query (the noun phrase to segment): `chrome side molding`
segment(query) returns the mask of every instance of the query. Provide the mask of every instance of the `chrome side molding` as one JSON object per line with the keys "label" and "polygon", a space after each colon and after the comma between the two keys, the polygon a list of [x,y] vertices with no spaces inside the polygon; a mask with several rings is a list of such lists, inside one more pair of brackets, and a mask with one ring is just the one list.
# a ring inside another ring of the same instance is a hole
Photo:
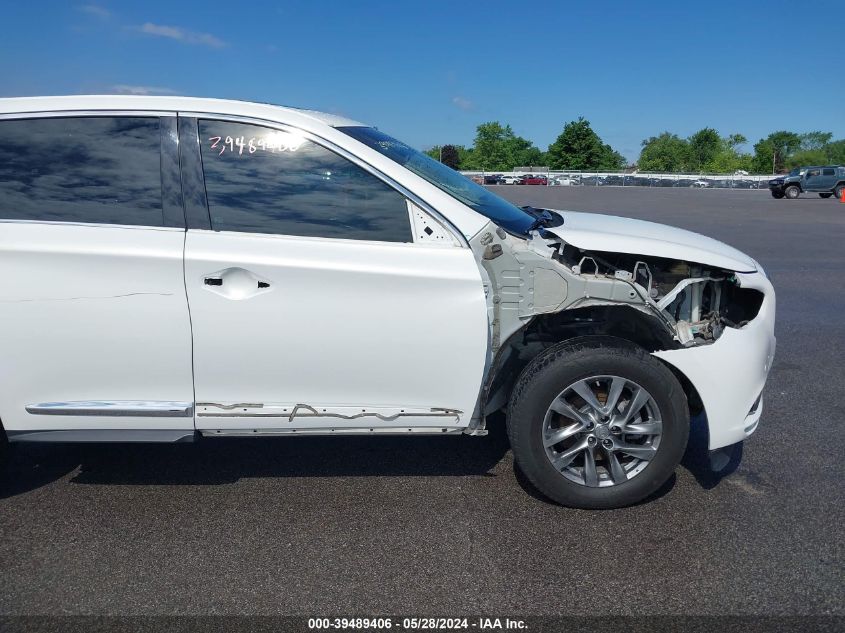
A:
{"label": "chrome side molding", "polygon": [[196,432],[192,429],[72,429],[68,430],[12,430],[6,431],[10,443],[37,442],[114,443],[188,443],[196,441]]}
{"label": "chrome side molding", "polygon": [[67,402],[50,402],[26,405],[25,409],[28,413],[36,415],[135,417],[193,417],[193,403],[189,402],[165,401],[69,401]]}

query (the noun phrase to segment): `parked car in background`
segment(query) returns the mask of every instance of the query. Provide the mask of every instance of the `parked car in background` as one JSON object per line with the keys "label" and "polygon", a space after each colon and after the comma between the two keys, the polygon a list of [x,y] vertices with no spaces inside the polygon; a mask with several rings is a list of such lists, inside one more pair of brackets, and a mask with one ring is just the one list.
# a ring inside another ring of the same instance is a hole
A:
{"label": "parked car in background", "polygon": [[478,175],[471,175],[469,177],[472,182],[482,185],[485,184],[485,180],[484,176]]}
{"label": "parked car in background", "polygon": [[500,184],[509,185],[522,184],[522,176],[512,175],[506,175],[502,176]]}
{"label": "parked car in background", "polygon": [[503,184],[503,176],[500,174],[493,174],[491,175],[485,175],[483,178],[483,184],[490,185],[494,185]]}
{"label": "parked car in background", "polygon": [[559,175],[551,178],[548,184],[554,186],[570,186],[576,184],[575,180],[572,176],[568,175]]}
{"label": "parked car in background", "polygon": [[[687,447],[693,415],[714,451],[743,441],[757,429],[763,409],[763,390],[775,351],[775,293],[763,269],[753,258],[719,241],[669,226],[612,216],[516,206],[426,155],[372,127],[334,114],[237,101],[177,97],[75,96],[0,100],[0,302],[0,449],[8,442],[187,442],[227,437],[486,435],[489,416],[503,411],[516,463],[534,487],[559,503],[584,508],[612,508],[636,503],[659,490],[675,471]],[[622,533],[619,547],[635,546],[648,535]]]}
{"label": "parked car in background", "polygon": [[521,184],[528,185],[548,185],[548,179],[546,176],[538,175],[532,175],[531,174],[523,176]]}
{"label": "parked car in background", "polygon": [[693,181],[691,185],[689,186],[696,188],[706,188],[710,187],[710,183],[707,181],[702,179],[698,179],[698,180]]}
{"label": "parked car in background", "polygon": [[845,184],[845,167],[837,165],[829,166],[814,166],[793,168],[787,175],[774,178],[768,181],[768,185],[772,196],[777,199],[797,199],[801,193],[818,193],[819,197],[841,199]]}

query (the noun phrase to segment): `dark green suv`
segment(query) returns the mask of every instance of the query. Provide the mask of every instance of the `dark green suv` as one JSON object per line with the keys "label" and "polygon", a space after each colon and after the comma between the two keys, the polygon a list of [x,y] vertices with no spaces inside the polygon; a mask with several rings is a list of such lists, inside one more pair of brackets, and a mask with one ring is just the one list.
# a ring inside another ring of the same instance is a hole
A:
{"label": "dark green suv", "polygon": [[812,166],[793,169],[788,175],[775,178],[769,181],[768,185],[773,197],[778,199],[782,198],[795,199],[803,192],[816,192],[823,198],[829,198],[834,195],[836,199],[841,199],[845,185],[845,166]]}

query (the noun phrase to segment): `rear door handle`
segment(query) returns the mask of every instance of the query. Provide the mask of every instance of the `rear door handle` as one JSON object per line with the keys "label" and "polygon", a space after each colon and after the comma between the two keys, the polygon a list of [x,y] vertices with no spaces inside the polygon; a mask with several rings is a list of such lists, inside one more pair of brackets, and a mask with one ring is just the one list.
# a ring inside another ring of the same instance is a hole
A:
{"label": "rear door handle", "polygon": [[204,280],[205,285],[212,286],[222,286],[223,282],[223,278],[211,277],[205,277]]}

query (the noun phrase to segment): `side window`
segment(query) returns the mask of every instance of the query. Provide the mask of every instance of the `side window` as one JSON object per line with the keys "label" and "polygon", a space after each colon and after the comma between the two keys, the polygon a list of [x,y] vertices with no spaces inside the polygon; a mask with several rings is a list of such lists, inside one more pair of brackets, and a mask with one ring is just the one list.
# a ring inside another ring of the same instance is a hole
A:
{"label": "side window", "polygon": [[817,169],[811,169],[813,170],[808,170],[806,174],[806,178],[817,177],[820,173],[821,172]]}
{"label": "side window", "polygon": [[0,128],[0,219],[6,219],[157,226],[163,225],[159,118],[155,117],[63,117],[56,118],[1,120]]}
{"label": "side window", "polygon": [[835,175],[835,170],[831,168],[827,168],[823,169],[822,174],[826,176],[831,176]]}
{"label": "side window", "polygon": [[296,134],[258,126],[220,121],[200,120],[199,127],[201,150],[212,228],[216,230],[397,242],[412,242],[410,221],[405,198],[379,179],[341,156]]}

